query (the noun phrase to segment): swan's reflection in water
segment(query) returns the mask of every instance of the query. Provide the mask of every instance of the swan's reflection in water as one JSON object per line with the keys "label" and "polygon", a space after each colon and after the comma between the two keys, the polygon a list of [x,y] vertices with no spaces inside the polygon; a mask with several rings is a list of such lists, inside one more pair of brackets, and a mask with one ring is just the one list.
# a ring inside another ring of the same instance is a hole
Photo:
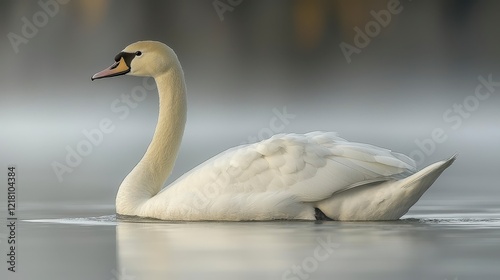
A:
{"label": "swan's reflection in water", "polygon": [[[215,222],[170,222],[123,218],[116,219],[115,215],[85,218],[72,218],[45,220],[26,220],[20,223],[23,242],[19,254],[23,261],[21,279],[70,279],[59,275],[71,275],[71,279],[134,280],[175,279],[342,279],[499,279],[500,245],[500,208],[489,207],[487,212],[444,215],[434,208],[425,218],[386,222],[347,223],[343,222],[288,222],[284,221],[266,222],[219,223]],[[53,263],[64,265],[54,271]],[[116,237],[116,265],[114,242]]]}
{"label": "swan's reflection in water", "polygon": [[[490,246],[493,238],[499,241],[493,231],[498,230],[499,222],[486,227],[470,226],[459,221],[455,224],[448,222],[443,224],[410,219],[396,222],[360,223],[329,222],[321,224],[310,222],[294,222],[198,223],[171,223],[154,221],[146,222],[117,221],[117,257],[119,269],[135,279],[386,279],[390,278],[407,279],[452,279],[461,275],[476,274],[493,275],[496,266],[488,265],[492,259],[500,260],[494,246]],[[470,270],[471,265],[475,267],[476,272]],[[476,238],[477,234],[482,235],[481,239]]]}
{"label": "swan's reflection in water", "polygon": [[[263,272],[272,272],[273,279],[281,279],[280,275],[275,273],[276,268],[285,267],[291,263],[290,256],[286,255],[291,241],[288,237],[290,229],[275,227],[269,225],[262,227],[262,223],[178,223],[170,224],[153,222],[149,223],[118,222],[116,231],[117,237],[117,243],[118,265],[121,270],[140,279],[196,279],[220,279],[220,275],[225,277],[246,275],[251,278],[261,276]],[[268,231],[273,230],[273,235]]]}

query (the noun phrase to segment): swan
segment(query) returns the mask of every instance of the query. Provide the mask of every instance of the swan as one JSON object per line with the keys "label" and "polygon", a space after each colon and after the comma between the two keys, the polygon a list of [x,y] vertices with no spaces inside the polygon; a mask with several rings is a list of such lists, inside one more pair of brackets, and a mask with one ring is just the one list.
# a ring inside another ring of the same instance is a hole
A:
{"label": "swan", "polygon": [[279,134],[257,143],[239,146],[228,150],[210,159],[183,175],[166,188],[162,188],[174,165],[183,134],[186,120],[186,88],[183,71],[175,52],[163,43],[155,41],[139,41],[128,46],[115,56],[114,64],[92,76],[91,80],[122,75],[154,77],[159,94],[159,116],[152,140],[143,157],[122,182],[116,196],[116,213],[120,215],[135,216],[165,220],[199,221],[204,220],[223,221],[274,220],[338,220],[343,221],[396,220],[405,214],[440,175],[455,160],[455,156],[428,166],[417,172],[415,162],[405,155],[367,144],[349,142],[332,132],[312,132],[304,134]]}

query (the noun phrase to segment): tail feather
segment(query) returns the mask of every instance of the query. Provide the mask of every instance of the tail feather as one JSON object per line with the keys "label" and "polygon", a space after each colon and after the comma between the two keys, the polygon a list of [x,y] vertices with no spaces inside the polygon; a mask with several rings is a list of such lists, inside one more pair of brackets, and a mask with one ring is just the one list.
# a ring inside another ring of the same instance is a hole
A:
{"label": "tail feather", "polygon": [[362,185],[334,195],[330,198],[319,202],[314,206],[318,208],[330,218],[336,220],[396,220],[408,212],[409,208],[413,206],[428,188],[432,185],[445,169],[449,167],[455,160],[457,156],[456,154],[449,159],[432,164],[404,179],[378,182]]}
{"label": "tail feather", "polygon": [[428,166],[414,174],[402,180],[398,181],[401,185],[402,188],[411,189],[415,192],[421,193],[420,194],[417,199],[430,187],[441,174],[444,170],[448,168],[457,158],[457,153],[447,160],[437,162]]}

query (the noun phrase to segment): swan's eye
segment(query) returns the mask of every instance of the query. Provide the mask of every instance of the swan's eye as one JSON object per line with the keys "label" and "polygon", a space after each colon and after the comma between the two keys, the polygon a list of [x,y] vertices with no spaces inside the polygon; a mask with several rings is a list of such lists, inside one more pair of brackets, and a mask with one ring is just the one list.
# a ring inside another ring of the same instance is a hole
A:
{"label": "swan's eye", "polygon": [[142,52],[140,51],[136,51],[135,54],[137,56],[141,56],[142,54]]}

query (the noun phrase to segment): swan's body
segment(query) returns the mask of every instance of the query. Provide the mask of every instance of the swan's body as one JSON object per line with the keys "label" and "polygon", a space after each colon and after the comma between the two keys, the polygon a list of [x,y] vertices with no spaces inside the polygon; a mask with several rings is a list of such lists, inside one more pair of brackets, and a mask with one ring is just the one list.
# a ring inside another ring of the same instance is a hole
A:
{"label": "swan's body", "polygon": [[167,46],[159,42],[144,41],[131,44],[115,57],[116,63],[109,68],[94,75],[92,79],[128,74],[154,77],[159,91],[159,119],[152,141],[144,156],[121,184],[116,199],[116,210],[118,214],[155,218],[166,220],[253,220],[298,219],[312,220],[320,218],[328,218],[336,220],[394,220],[403,216],[448,166],[453,162],[454,158],[433,164],[415,174],[415,161],[403,155],[370,145],[350,142],[338,137],[334,133],[314,132],[302,135],[297,134],[277,135],[258,143],[236,147],[220,154],[200,165],[177,180],[165,189],[161,189],[173,167],[181,141],[186,118],[186,90],[182,69],[175,53]]}

